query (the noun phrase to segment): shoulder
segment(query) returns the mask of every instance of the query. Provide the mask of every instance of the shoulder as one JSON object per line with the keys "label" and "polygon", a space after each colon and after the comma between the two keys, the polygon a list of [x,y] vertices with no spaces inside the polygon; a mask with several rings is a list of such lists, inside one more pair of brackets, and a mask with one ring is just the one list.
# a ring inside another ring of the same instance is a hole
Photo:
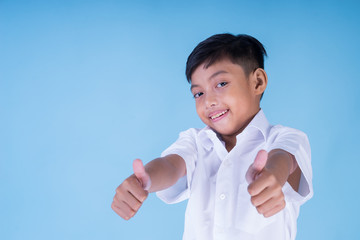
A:
{"label": "shoulder", "polygon": [[270,127],[269,136],[270,137],[274,137],[284,135],[295,135],[301,137],[307,138],[307,134],[302,131],[294,128],[281,125],[274,125]]}
{"label": "shoulder", "polygon": [[180,132],[178,137],[176,141],[169,146],[161,155],[162,156],[168,155],[171,154],[176,154],[180,156],[186,161],[190,159],[196,159],[197,151],[198,153],[199,139],[199,134],[201,131],[201,129],[191,128],[184,131]]}
{"label": "shoulder", "polygon": [[185,134],[190,135],[195,135],[195,136],[199,134],[199,132],[203,129],[195,128],[190,128],[186,130],[180,132],[179,135],[183,134],[187,135]]}
{"label": "shoulder", "polygon": [[184,137],[189,137],[195,139],[196,139],[204,133],[207,129],[207,127],[201,129],[199,128],[190,128],[186,130],[179,133],[179,138]]}
{"label": "shoulder", "polygon": [[177,140],[173,143],[178,146],[185,145],[189,146],[189,144],[192,145],[196,145],[199,134],[201,131],[201,129],[193,128],[189,128],[189,129],[182,131],[178,134]]}
{"label": "shoulder", "polygon": [[189,148],[193,150],[205,145],[205,146],[210,145],[209,140],[210,142],[209,135],[215,135],[215,133],[209,127],[205,127],[201,129],[197,128],[190,128],[184,131],[180,132],[178,138],[174,144],[174,146],[181,147]]}
{"label": "shoulder", "polygon": [[280,125],[276,125],[271,127],[269,134],[267,138],[267,143],[270,149],[280,148],[285,150],[295,155],[301,150],[304,150],[306,155],[310,157],[311,153],[310,143],[307,134],[300,130],[293,128]]}

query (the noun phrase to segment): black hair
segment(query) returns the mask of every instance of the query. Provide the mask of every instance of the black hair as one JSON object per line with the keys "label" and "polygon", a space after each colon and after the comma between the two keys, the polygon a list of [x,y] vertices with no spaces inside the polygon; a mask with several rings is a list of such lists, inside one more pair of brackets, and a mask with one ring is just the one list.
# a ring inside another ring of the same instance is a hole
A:
{"label": "black hair", "polygon": [[264,69],[264,56],[267,56],[265,48],[258,40],[251,36],[243,34],[237,35],[227,34],[216,34],[199,43],[190,54],[187,60],[186,67],[186,77],[188,82],[190,83],[192,74],[201,64],[205,63],[205,68],[207,68],[216,62],[227,57],[230,61],[243,67],[246,76],[253,72],[258,68]]}

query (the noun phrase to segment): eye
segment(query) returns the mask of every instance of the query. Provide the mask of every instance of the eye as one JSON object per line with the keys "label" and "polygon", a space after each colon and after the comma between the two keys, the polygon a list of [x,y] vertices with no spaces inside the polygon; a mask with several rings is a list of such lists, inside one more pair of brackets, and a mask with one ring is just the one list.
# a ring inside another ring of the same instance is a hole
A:
{"label": "eye", "polygon": [[218,84],[217,83],[217,87],[218,87],[220,88],[225,86],[229,83],[226,82],[222,82]]}
{"label": "eye", "polygon": [[199,92],[194,94],[194,98],[198,98],[202,95],[204,94],[201,92]]}

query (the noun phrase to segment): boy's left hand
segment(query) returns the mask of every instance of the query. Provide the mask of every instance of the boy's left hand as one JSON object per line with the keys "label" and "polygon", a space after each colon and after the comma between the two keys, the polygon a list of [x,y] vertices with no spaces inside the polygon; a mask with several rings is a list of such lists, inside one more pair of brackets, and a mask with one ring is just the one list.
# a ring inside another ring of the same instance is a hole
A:
{"label": "boy's left hand", "polygon": [[253,205],[257,208],[257,211],[265,217],[269,217],[274,215],[279,212],[285,207],[285,203],[284,194],[282,188],[286,181],[282,183],[277,179],[275,171],[270,169],[266,168],[266,164],[268,159],[268,154],[264,149],[258,152],[253,164],[251,164],[246,174],[246,179],[249,183],[248,190],[251,196],[251,201]]}

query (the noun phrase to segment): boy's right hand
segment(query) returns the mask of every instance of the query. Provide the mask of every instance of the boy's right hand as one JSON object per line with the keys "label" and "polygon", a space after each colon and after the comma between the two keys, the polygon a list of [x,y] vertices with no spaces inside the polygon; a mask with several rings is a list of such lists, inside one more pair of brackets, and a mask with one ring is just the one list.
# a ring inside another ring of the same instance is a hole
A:
{"label": "boy's right hand", "polygon": [[126,220],[128,220],[134,216],[148,196],[148,191],[150,187],[151,183],[149,174],[146,172],[142,162],[140,159],[135,159],[133,163],[134,174],[123,181],[117,189],[111,207],[119,216]]}

